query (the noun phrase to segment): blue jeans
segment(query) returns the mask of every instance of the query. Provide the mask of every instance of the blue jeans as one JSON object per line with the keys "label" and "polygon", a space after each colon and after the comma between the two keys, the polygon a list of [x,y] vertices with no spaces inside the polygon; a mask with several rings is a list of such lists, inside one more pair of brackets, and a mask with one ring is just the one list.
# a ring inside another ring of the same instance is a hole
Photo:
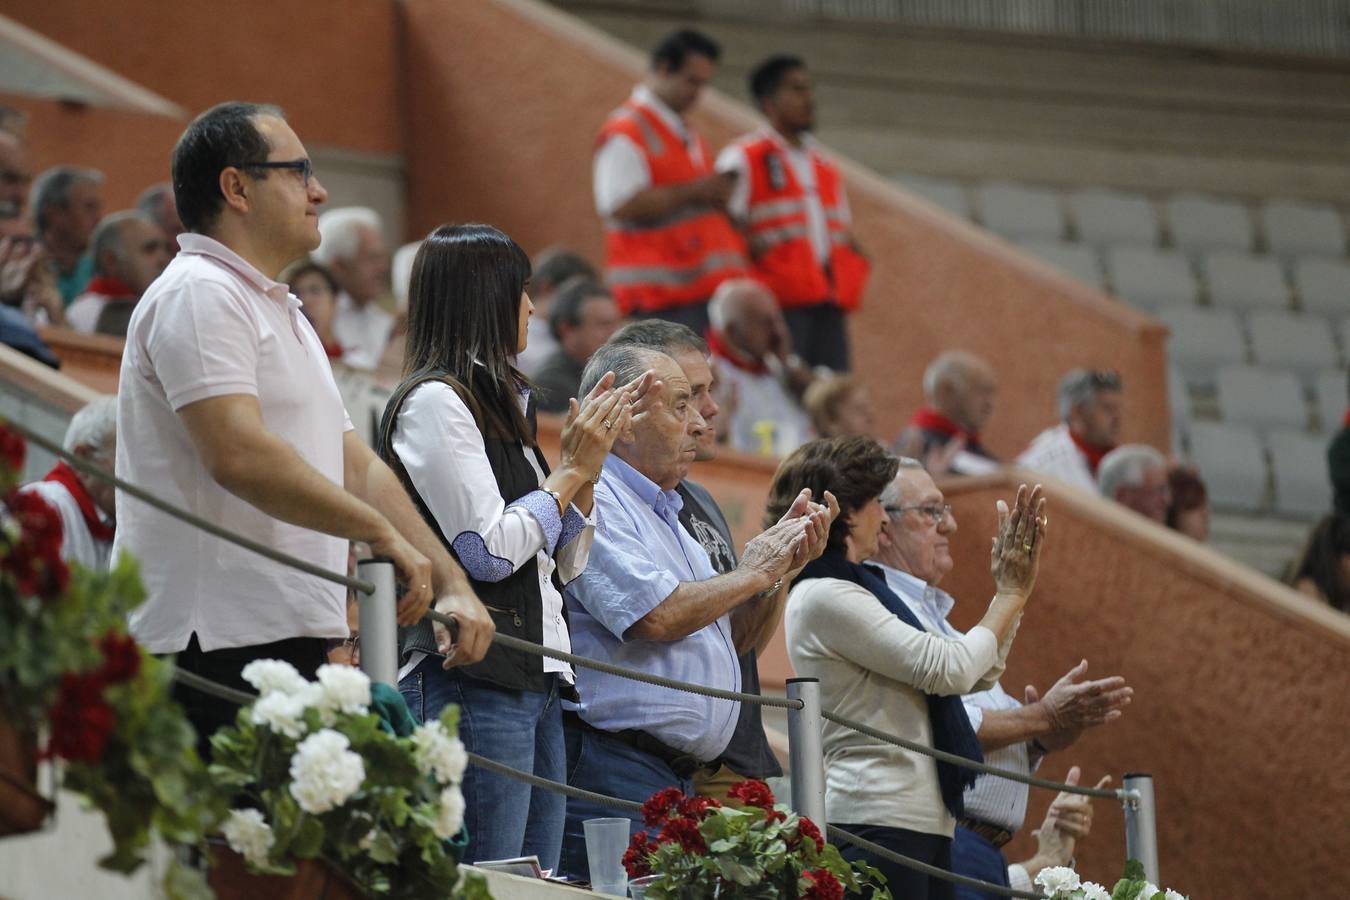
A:
{"label": "blue jeans", "polygon": [[[555,677],[548,693],[506,689],[441,667],[439,657],[429,656],[400,682],[400,690],[417,722],[436,719],[447,704],[457,704],[460,709],[459,734],[468,751],[532,774],[562,783],[566,770],[558,681]],[[557,869],[562,836],[565,796],[469,765],[465,772],[462,787],[469,841],[464,860],[469,862],[537,855],[542,868]]]}
{"label": "blue jeans", "polygon": [[[580,726],[569,715],[564,722],[569,785],[613,797],[643,802],[659,790],[673,786],[692,796],[692,780],[679,778],[663,760],[604,733]],[[589,801],[567,798],[560,873],[577,880],[589,880],[583,822],[590,818],[623,817],[631,819],[630,835],[643,827],[641,814],[621,811]]]}
{"label": "blue jeans", "polygon": [[[1001,850],[982,837],[958,825],[955,832],[952,850],[952,872],[979,879],[1006,887],[1010,886],[1007,871],[1007,862]],[[999,900],[998,895],[959,885],[955,889],[956,900]]]}

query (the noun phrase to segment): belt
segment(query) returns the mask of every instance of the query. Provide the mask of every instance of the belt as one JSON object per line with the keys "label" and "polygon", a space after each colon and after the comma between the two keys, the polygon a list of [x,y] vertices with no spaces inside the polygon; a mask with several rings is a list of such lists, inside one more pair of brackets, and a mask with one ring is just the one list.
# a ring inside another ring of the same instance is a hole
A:
{"label": "belt", "polygon": [[678,750],[643,731],[631,729],[616,731],[597,728],[584,720],[577,713],[565,710],[563,714],[566,722],[588,731],[617,740],[645,753],[655,756],[671,768],[672,772],[681,779],[688,779],[701,769],[708,768],[709,764],[686,752]]}
{"label": "belt", "polygon": [[997,825],[966,818],[958,819],[958,825],[987,841],[996,848],[1000,848],[1007,844],[1013,837],[1014,832]]}

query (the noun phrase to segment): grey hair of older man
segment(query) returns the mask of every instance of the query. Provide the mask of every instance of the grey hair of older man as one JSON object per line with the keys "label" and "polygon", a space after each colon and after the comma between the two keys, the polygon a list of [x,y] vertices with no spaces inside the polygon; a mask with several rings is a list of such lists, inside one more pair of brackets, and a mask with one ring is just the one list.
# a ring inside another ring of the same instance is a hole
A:
{"label": "grey hair of older man", "polygon": [[1143,483],[1147,470],[1166,467],[1167,462],[1162,453],[1150,446],[1139,444],[1127,444],[1113,450],[1102,459],[1098,469],[1098,484],[1101,495],[1109,499],[1115,499],[1118,490],[1122,487],[1138,487]]}
{"label": "grey hair of older man", "polygon": [[137,209],[130,209],[112,213],[102,218],[93,231],[90,240],[90,253],[94,260],[97,273],[101,275],[110,275],[103,262],[105,255],[110,253],[119,260],[126,261],[130,249],[127,245],[124,225],[130,222],[140,222],[152,228],[159,228],[151,216]]}
{"label": "grey hair of older man", "polygon": [[614,371],[616,385],[623,385],[641,376],[656,358],[666,354],[652,348],[630,344],[618,344],[611,342],[603,345],[592,354],[583,371],[578,392],[578,397],[585,397],[593,390],[607,372]]}
{"label": "grey hair of older man", "polygon": [[360,248],[360,232],[364,227],[382,233],[383,222],[379,214],[372,209],[364,207],[341,207],[329,210],[320,215],[318,225],[321,236],[321,245],[310,254],[313,259],[322,265],[331,266],[337,261],[350,259],[356,256]]}
{"label": "grey hair of older man", "polygon": [[1105,391],[1121,391],[1124,383],[1116,373],[1086,369],[1073,369],[1064,376],[1057,389],[1057,410],[1061,420],[1067,423],[1074,408],[1094,401],[1099,393]]}
{"label": "grey hair of older man", "polygon": [[64,207],[68,205],[72,188],[80,184],[102,185],[104,181],[104,174],[96,169],[74,166],[58,166],[46,170],[35,178],[30,189],[29,211],[39,232],[45,231],[49,223],[49,211],[54,207]]}

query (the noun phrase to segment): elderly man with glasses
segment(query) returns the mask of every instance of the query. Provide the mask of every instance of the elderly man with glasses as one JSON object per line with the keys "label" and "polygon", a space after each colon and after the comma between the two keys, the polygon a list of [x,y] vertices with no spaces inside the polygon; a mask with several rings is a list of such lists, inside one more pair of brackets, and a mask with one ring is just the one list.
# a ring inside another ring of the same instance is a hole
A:
{"label": "elderly man with glasses", "polygon": [[[1068,748],[1085,729],[1118,719],[1133,693],[1120,676],[1085,682],[1086,659],[1063,676],[1041,698],[1032,686],[1025,687],[1025,704],[1006,692],[1000,684],[963,697],[965,710],[989,765],[1030,774],[1048,752]],[[958,527],[950,505],[920,462],[902,457],[897,474],[880,498],[889,521],[872,561],[884,574],[888,587],[905,602],[929,632],[957,640],[964,636],[945,619],[957,601],[936,586],[954,567],[949,540]],[[952,850],[953,872],[1029,891],[1040,868],[1069,864],[1076,840],[1087,835],[1093,812],[1086,797],[1061,793],[1052,804],[1037,834],[1038,850],[1030,859],[1009,865],[1000,850],[1024,824],[1028,794],[1026,785],[983,775],[964,794],[964,816],[959,819]],[[957,886],[956,900],[974,900],[995,896]],[[1073,766],[1066,780],[1076,784],[1080,770]]]}

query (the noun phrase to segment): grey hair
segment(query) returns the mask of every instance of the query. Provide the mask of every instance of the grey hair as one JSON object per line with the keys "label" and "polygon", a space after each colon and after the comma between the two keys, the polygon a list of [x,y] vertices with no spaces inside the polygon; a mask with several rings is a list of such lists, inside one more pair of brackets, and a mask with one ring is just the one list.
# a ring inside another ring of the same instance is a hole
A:
{"label": "grey hair", "polygon": [[906,470],[924,470],[923,463],[913,458],[902,456],[895,456],[898,466],[896,477],[892,478],[880,494],[880,498],[884,506],[890,506],[903,499],[899,495],[898,481],[901,473]]}
{"label": "grey hair", "polygon": [[708,356],[710,351],[706,341],[686,325],[667,320],[653,318],[630,322],[610,337],[609,344],[642,347],[670,355],[686,351],[695,352],[704,357]]}
{"label": "grey hair", "polygon": [[1151,468],[1166,468],[1166,458],[1157,450],[1151,446],[1140,444],[1127,444],[1114,449],[1103,457],[1099,465],[1097,478],[1100,492],[1107,499],[1114,499],[1118,489],[1122,487],[1136,487],[1142,483],[1146,471]]}
{"label": "grey hair", "polygon": [[49,223],[48,213],[52,207],[64,207],[68,204],[72,188],[80,184],[102,185],[105,176],[97,169],[73,166],[57,166],[44,171],[34,179],[29,196],[29,208],[39,234],[45,231]]}
{"label": "grey hair", "polygon": [[171,206],[174,204],[173,188],[171,182],[160,182],[145,189],[139,196],[136,202],[136,208],[147,215],[156,220],[163,200],[167,198]]}
{"label": "grey hair", "polygon": [[104,395],[92,401],[74,414],[65,432],[63,446],[66,451],[73,453],[80,447],[87,447],[99,452],[107,450],[110,442],[116,433],[117,409],[117,397],[112,395]]}
{"label": "grey hair", "polygon": [[1085,369],[1075,369],[1068,372],[1061,380],[1057,390],[1057,410],[1061,421],[1067,422],[1073,409],[1094,401],[1100,391],[1121,391],[1123,386],[1119,375],[1113,372]]}
{"label": "grey hair", "polygon": [[359,229],[364,226],[381,232],[384,224],[378,213],[368,207],[341,207],[324,212],[318,219],[318,227],[321,238],[320,246],[311,253],[312,259],[322,265],[331,267],[337,261],[350,259],[356,255],[359,245]]}
{"label": "grey hair", "polygon": [[981,361],[971,353],[961,350],[950,350],[942,353],[933,360],[925,370],[923,378],[923,391],[930,404],[934,403],[939,386],[954,381],[964,381],[965,371],[973,365],[980,365]]}
{"label": "grey hair", "polygon": [[90,252],[95,264],[96,271],[103,276],[109,274],[103,269],[102,260],[105,253],[111,252],[120,260],[125,260],[128,254],[122,226],[130,222],[140,222],[154,228],[158,227],[152,217],[138,210],[122,210],[108,215],[99,221],[91,235],[90,244]]}
{"label": "grey hair", "polygon": [[392,255],[391,268],[391,287],[397,306],[400,310],[406,309],[408,304],[413,264],[423,241],[420,240],[401,245]]}
{"label": "grey hair", "polygon": [[736,309],[734,303],[737,296],[749,291],[768,291],[763,285],[753,279],[741,277],[724,280],[717,287],[708,303],[708,316],[711,327],[718,331],[725,331],[735,316]]}
{"label": "grey hair", "polygon": [[650,366],[655,357],[663,355],[660,351],[648,347],[610,342],[603,345],[592,354],[583,371],[577,397],[584,397],[590,393],[607,372],[613,371],[616,377],[615,384],[622,385],[642,375]]}

